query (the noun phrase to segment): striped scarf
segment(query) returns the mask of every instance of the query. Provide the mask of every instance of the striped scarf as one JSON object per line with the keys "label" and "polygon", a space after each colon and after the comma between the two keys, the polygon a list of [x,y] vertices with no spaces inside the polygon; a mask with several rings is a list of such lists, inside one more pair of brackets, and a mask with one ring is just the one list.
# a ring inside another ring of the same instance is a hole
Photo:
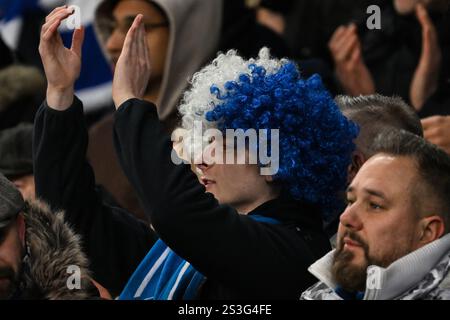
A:
{"label": "striped scarf", "polygon": [[[131,277],[118,299],[121,300],[193,300],[198,296],[198,292],[202,284],[206,281],[206,277],[199,272],[188,262],[180,257],[167,246],[160,238],[153,246]],[[254,215],[248,215],[253,219],[260,222],[272,224],[280,224],[277,220],[266,217]]]}

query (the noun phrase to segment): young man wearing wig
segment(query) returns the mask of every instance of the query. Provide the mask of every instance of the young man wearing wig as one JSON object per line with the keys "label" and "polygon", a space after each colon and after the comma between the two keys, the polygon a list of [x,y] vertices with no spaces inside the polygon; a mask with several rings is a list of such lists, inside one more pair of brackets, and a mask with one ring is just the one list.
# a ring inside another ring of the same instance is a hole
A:
{"label": "young man wearing wig", "polygon": [[[336,205],[346,182],[346,176],[357,128],[343,116],[317,76],[302,80],[295,65],[289,61],[270,58],[268,50],[262,50],[258,59],[245,61],[233,51],[221,55],[193,77],[192,87],[186,94],[180,108],[183,118],[183,126],[189,133],[196,120],[200,120],[204,128],[216,128],[225,134],[225,129],[279,129],[279,170],[275,175],[261,176],[259,164],[226,164],[203,162],[196,165],[201,174],[201,184],[189,165],[178,165],[173,162],[171,138],[165,135],[154,104],[142,100],[151,70],[142,18],[139,14],[129,31],[120,57],[117,62],[113,85],[113,98],[117,108],[114,127],[115,147],[122,166],[151,220],[159,238],[134,273],[121,295],[120,299],[213,299],[276,298],[295,299],[313,280],[306,267],[331,248],[322,227],[322,216]],[[78,123],[82,116],[82,103],[73,96],[73,83],[78,72],[67,73],[66,87],[48,92],[46,102],[40,111],[40,127],[46,129],[45,121],[56,121],[55,117],[46,119],[46,114],[57,112],[74,121],[67,121],[67,131],[80,130],[69,123]],[[55,59],[47,59],[50,52],[63,61],[65,57],[57,49],[63,44],[44,40],[42,56],[50,89],[58,86],[52,83]],[[49,28],[49,39],[57,34],[55,29]],[[249,144],[248,152],[262,147]],[[191,139],[186,139],[185,143],[188,148]]]}

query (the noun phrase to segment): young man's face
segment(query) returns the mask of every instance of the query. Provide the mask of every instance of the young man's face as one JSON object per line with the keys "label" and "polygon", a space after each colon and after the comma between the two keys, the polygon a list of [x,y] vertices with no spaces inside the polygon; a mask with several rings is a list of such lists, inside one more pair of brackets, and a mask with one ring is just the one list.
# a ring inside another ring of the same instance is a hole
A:
{"label": "young man's face", "polygon": [[0,230],[0,299],[6,299],[11,295],[15,288],[21,269],[21,263],[24,250],[24,239],[25,227],[23,217],[24,216],[20,215],[12,221],[9,225],[1,229]]}
{"label": "young man's face", "polygon": [[[247,213],[255,208],[259,205],[277,196],[278,191],[271,183],[272,177],[260,175],[260,167],[256,164],[250,164],[248,151],[239,153],[230,144],[227,149],[224,143],[224,147],[222,151],[223,157],[222,163],[216,163],[212,161],[207,161],[197,166],[198,173],[200,182],[205,186],[207,192],[212,193],[221,204],[227,204],[233,207],[241,213]],[[204,159],[206,159],[206,154],[214,156],[216,152],[209,152],[208,148],[204,153]],[[228,158],[234,158],[234,162],[230,163],[226,161],[227,153],[231,153]],[[217,144],[213,142],[210,147],[217,148]]]}
{"label": "young man's face", "polygon": [[418,180],[416,166],[411,159],[404,157],[395,157],[381,154],[373,157],[364,164],[349,187],[347,194],[348,206],[340,218],[340,223],[338,231],[338,241],[333,270],[337,283],[349,290],[365,290],[366,270],[369,265],[375,265],[386,267],[399,258],[415,250],[419,247],[420,234],[418,225],[421,218],[418,201],[413,197],[414,187]]}
{"label": "young man's face", "polygon": [[[153,81],[160,81],[163,75],[167,52],[169,39],[169,28],[167,19],[161,13],[157,8],[148,1],[144,0],[122,0],[116,6],[113,11],[113,18],[115,27],[106,42],[106,48],[110,56],[112,65],[114,70],[118,59],[122,50],[127,31],[131,26],[135,17],[139,14],[144,14],[143,22],[146,27],[147,41],[150,55],[151,65],[151,74],[150,83]],[[166,26],[152,27],[152,25],[166,23]]]}

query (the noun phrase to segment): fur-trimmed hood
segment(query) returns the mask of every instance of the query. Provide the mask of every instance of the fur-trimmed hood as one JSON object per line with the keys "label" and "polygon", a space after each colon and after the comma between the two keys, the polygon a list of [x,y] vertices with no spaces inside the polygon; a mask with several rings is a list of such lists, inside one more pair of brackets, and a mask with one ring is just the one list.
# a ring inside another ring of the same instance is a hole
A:
{"label": "fur-trimmed hood", "polygon": [[[73,299],[86,299],[92,296],[93,287],[88,269],[89,262],[81,248],[81,240],[64,220],[64,212],[52,212],[47,205],[39,201],[27,202],[23,211],[25,219],[27,252],[23,262],[20,283],[15,298],[22,299],[47,299],[51,300],[60,299],[66,300]],[[81,277],[81,284],[80,289],[69,289],[68,284],[72,284],[70,266],[75,266],[79,268]]]}

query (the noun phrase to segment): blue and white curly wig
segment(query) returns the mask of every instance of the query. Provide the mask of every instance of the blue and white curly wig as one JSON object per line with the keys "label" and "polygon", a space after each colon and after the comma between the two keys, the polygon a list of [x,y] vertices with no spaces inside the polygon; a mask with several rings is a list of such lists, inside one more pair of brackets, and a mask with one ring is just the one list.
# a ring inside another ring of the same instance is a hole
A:
{"label": "blue and white curly wig", "polygon": [[[257,59],[244,60],[233,49],[225,54],[219,54],[215,60],[193,76],[192,86],[185,94],[179,109],[182,119],[182,128],[192,132],[195,121],[201,121],[203,129],[215,128],[225,133],[225,129],[279,129],[279,170],[274,177],[293,198],[318,205],[326,212],[336,208],[339,192],[345,189],[347,178],[347,169],[351,161],[351,154],[354,149],[353,141],[359,132],[357,126],[343,116],[329,92],[325,89],[319,76],[315,75],[306,80],[302,79],[295,63],[288,60],[271,58],[268,48],[262,48]],[[193,140],[187,138],[184,142],[184,149],[195,148],[192,144]]]}

